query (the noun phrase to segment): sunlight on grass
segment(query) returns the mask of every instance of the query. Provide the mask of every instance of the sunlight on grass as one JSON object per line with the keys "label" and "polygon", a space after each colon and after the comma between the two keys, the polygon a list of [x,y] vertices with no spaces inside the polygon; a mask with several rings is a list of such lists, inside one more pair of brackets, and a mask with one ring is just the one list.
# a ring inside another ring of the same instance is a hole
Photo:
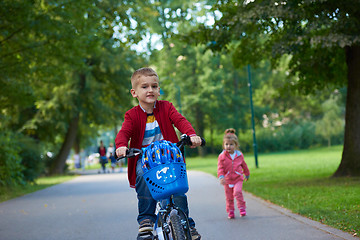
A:
{"label": "sunlight on grass", "polygon": [[[360,178],[330,178],[338,166],[341,160],[342,146],[335,146],[330,148],[323,148],[266,154],[260,154],[258,159],[259,163],[259,168],[255,168],[255,161],[253,155],[245,154],[245,159],[251,172],[249,181],[244,184],[244,190],[252,193],[262,198],[289,209],[294,212],[345,231],[359,234],[360,224],[360,204],[359,200],[360,192]],[[216,176],[217,172],[217,155],[204,158],[187,158],[187,168],[190,170],[200,170]]]}

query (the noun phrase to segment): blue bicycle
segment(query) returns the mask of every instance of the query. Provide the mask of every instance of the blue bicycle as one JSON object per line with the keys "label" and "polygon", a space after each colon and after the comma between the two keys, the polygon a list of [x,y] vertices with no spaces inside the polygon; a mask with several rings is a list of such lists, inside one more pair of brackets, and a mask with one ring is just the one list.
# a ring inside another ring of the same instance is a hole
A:
{"label": "blue bicycle", "polygon": [[[154,227],[155,235],[155,239],[160,240],[191,240],[189,220],[185,213],[174,203],[173,199],[174,195],[183,194],[189,190],[188,184],[186,166],[183,155],[185,145],[191,145],[190,137],[185,134],[181,136],[181,140],[176,144],[164,140],[153,143],[145,148],[139,149],[132,148],[128,149],[126,156],[129,158],[137,156],[141,156],[142,168],[144,172],[143,177],[147,184],[152,196],[157,202],[157,219]],[[203,138],[201,146],[205,146],[205,141]]]}

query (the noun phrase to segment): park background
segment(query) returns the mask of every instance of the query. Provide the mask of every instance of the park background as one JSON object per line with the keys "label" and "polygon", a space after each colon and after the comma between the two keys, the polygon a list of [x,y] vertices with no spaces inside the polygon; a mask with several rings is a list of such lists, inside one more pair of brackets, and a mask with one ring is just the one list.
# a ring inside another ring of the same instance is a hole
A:
{"label": "park background", "polygon": [[[326,177],[346,177],[357,180],[360,175],[360,108],[358,98],[360,94],[360,3],[351,1],[192,1],[177,0],[121,1],[105,0],[15,1],[5,0],[0,3],[1,18],[0,39],[0,85],[0,130],[0,183],[2,190],[30,184],[40,177],[66,173],[68,167],[66,160],[83,149],[89,154],[94,153],[101,138],[108,145],[114,138],[121,125],[125,111],[137,103],[129,94],[131,73],[140,67],[149,66],[158,71],[162,93],[160,99],[169,100],[192,123],[198,134],[207,139],[207,147],[187,154],[192,155],[211,156],[220,153],[224,129],[234,127],[239,137],[241,150],[246,153],[271,153],[288,150],[310,149],[341,144],[342,155],[337,157],[338,165]],[[359,212],[358,204],[354,211]]]}

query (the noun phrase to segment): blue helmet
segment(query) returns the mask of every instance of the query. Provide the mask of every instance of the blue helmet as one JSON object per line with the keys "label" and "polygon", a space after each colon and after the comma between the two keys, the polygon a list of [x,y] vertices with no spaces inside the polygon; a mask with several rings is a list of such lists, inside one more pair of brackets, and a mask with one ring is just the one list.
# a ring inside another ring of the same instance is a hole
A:
{"label": "blue helmet", "polygon": [[160,140],[162,141],[157,141],[152,143],[146,147],[141,150],[143,151],[142,158],[142,168],[144,172],[146,172],[151,169],[162,164],[165,164],[174,162],[178,162],[183,163],[184,161],[182,154],[178,147],[174,144],[170,142],[165,140]]}

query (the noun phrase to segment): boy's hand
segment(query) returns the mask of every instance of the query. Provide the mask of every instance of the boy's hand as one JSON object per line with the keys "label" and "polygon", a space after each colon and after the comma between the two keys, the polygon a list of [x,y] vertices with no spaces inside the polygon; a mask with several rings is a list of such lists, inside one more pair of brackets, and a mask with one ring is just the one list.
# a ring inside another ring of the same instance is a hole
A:
{"label": "boy's hand", "polygon": [[198,136],[192,136],[191,138],[190,136],[191,144],[192,142],[191,148],[194,148],[201,145],[202,141],[200,137]]}
{"label": "boy's hand", "polygon": [[116,153],[117,157],[122,157],[126,156],[126,153],[127,147],[120,147],[116,149]]}

